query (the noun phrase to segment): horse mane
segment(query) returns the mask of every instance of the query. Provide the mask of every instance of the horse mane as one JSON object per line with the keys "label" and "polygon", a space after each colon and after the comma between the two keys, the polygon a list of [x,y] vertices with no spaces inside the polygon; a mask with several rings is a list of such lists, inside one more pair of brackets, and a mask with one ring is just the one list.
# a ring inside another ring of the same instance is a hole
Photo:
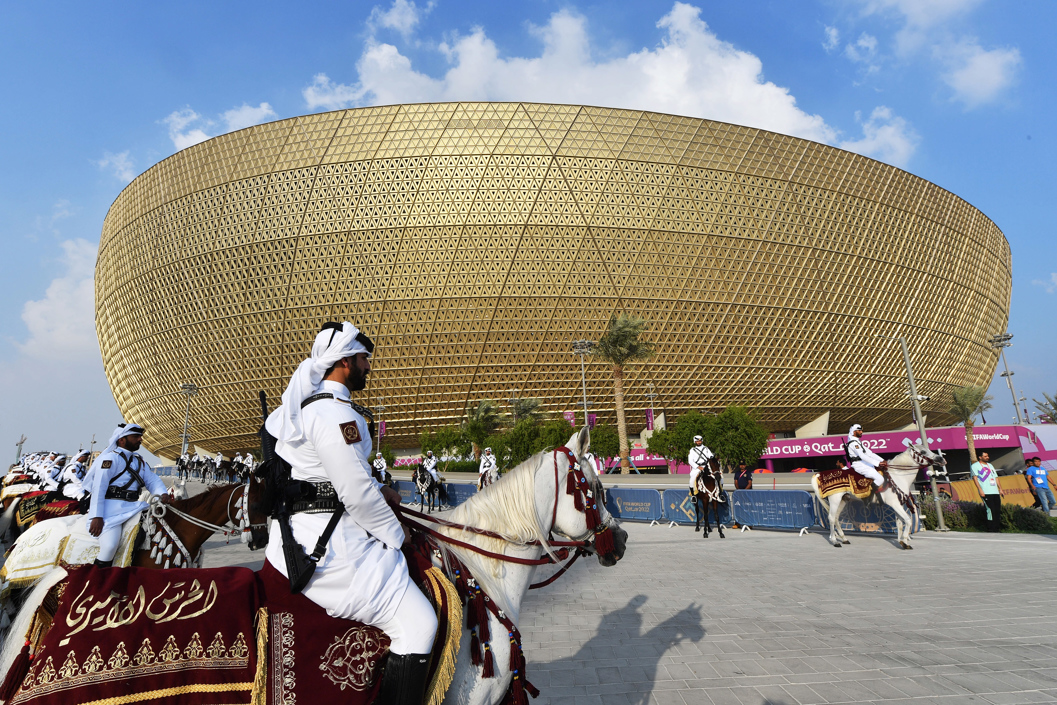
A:
{"label": "horse mane", "polygon": [[240,483],[227,483],[229,484],[217,485],[212,487],[203,492],[185,499],[173,501],[172,506],[183,512],[190,513],[203,506],[216,500],[218,494],[227,489],[237,486]]}
{"label": "horse mane", "polygon": [[[540,542],[547,553],[554,557],[553,551],[546,544],[546,536],[536,513],[535,496],[535,480],[537,472],[544,468],[547,452],[543,451],[532,456],[504,475],[499,482],[489,485],[453,510],[449,518],[454,522],[494,532],[504,537],[507,541],[438,526],[442,532],[495,553],[505,554],[511,543],[525,543],[535,540]],[[506,570],[505,563],[464,549],[449,548],[458,553],[460,559],[470,570],[483,589],[509,615],[517,615],[513,605],[509,602],[500,581]]]}

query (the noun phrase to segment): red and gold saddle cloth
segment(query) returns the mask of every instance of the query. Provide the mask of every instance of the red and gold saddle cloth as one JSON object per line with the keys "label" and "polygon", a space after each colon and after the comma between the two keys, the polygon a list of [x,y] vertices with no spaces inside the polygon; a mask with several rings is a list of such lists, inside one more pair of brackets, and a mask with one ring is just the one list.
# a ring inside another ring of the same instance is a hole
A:
{"label": "red and gold saddle cloth", "polygon": [[[69,577],[54,588],[30,626],[23,651],[0,686],[0,699],[7,705],[131,705],[153,700],[158,705],[287,705],[338,702],[348,705],[369,705],[377,696],[390,639],[375,627],[333,617],[302,595],[291,595],[289,580],[267,563],[257,574],[245,568],[190,569],[98,568],[91,566],[70,569]],[[408,555],[410,574],[437,609],[439,624],[424,704],[439,705],[452,681],[462,628],[462,603],[453,585],[422,554]]]}
{"label": "red and gold saddle cloth", "polygon": [[22,495],[18,506],[15,513],[15,519],[16,523],[20,528],[24,528],[31,524],[36,520],[38,512],[50,502],[53,498],[51,492],[45,491],[34,491]]}
{"label": "red and gold saddle cloth", "polygon": [[839,493],[850,492],[860,499],[865,499],[873,493],[873,481],[850,469],[834,469],[818,473],[817,478],[820,494],[824,498]]}
{"label": "red and gold saddle cloth", "polygon": [[54,501],[44,505],[37,511],[34,524],[49,519],[74,515],[79,514],[79,507],[80,503],[76,500],[67,499]]}
{"label": "red and gold saddle cloth", "polygon": [[38,611],[23,651],[10,671],[0,694],[11,705],[68,705],[72,703],[186,703],[196,705],[222,705],[230,703],[250,703],[258,673],[257,580],[251,569],[229,568],[166,571],[140,568],[106,569],[89,566],[70,569],[69,577],[57,586],[58,605],[49,620],[47,607]]}

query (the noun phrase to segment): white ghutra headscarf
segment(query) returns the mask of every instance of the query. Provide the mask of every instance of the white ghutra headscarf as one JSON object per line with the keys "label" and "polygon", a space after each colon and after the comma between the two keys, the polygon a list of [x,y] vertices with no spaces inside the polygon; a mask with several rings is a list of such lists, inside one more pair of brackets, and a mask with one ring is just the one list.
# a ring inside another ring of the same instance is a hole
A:
{"label": "white ghutra headscarf", "polygon": [[856,440],[854,433],[858,430],[862,429],[861,425],[857,423],[851,425],[849,429],[848,436],[848,441]]}
{"label": "white ghutra headscarf", "polygon": [[374,344],[348,321],[341,324],[327,324],[316,336],[309,357],[299,364],[282,396],[282,404],[270,414],[265,427],[277,440],[277,445],[296,443],[305,438],[301,412],[301,403],[320,389],[325,371],[342,359],[361,353],[372,353]]}
{"label": "white ghutra headscarf", "polygon": [[107,446],[98,455],[82,481],[85,486],[90,486],[90,480],[92,476],[98,469],[101,464],[101,458],[106,454],[113,451],[118,447],[117,442],[122,438],[133,435],[143,435],[145,431],[144,427],[133,423],[123,423],[118,425],[110,438]]}

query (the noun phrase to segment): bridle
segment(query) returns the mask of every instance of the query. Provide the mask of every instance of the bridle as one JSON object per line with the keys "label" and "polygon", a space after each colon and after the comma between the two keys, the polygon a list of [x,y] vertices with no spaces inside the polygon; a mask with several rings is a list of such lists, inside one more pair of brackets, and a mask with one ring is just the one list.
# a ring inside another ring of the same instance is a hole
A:
{"label": "bridle", "polygon": [[[560,498],[558,454],[564,455],[569,463],[566,486],[566,493],[573,496],[574,507],[585,514],[588,532],[594,535],[594,551],[603,555],[614,552],[613,534],[608,525],[602,521],[597,502],[599,492],[589,484],[579,460],[571,450],[563,446],[553,450],[554,481],[555,491],[547,540],[514,541],[498,533],[449,521],[400,506],[397,511],[406,518],[415,517],[446,527],[504,541],[510,544],[521,546],[539,546],[545,549],[546,555],[537,559],[526,558],[493,552],[446,535],[418,521],[407,519],[409,523],[433,539],[434,548],[438,550],[437,541],[462,548],[495,560],[529,566],[556,564],[569,559],[557,572],[545,581],[530,585],[530,589],[537,589],[550,584],[567,571],[580,556],[591,553],[592,542],[584,539],[562,540],[553,538],[553,528],[556,522],[557,509]],[[570,560],[570,549],[575,549]]]}

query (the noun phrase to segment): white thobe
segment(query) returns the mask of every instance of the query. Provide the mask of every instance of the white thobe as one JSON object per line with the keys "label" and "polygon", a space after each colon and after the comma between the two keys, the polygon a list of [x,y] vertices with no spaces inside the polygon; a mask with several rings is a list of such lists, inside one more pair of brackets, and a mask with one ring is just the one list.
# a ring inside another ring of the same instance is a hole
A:
{"label": "white thobe", "polygon": [[885,460],[871,451],[857,438],[848,440],[848,448],[852,461],[852,469],[861,475],[870,478],[876,486],[881,486],[885,478],[875,469]]}
{"label": "white thobe", "polygon": [[[325,380],[318,391],[334,394],[334,399],[322,399],[304,407],[301,413],[305,439],[289,444],[280,442],[275,451],[292,465],[291,479],[332,483],[339,499],[346,508],[303,594],[335,616],[378,626],[393,619],[405,593],[412,585],[401,549],[405,532],[381,492],[382,485],[374,479],[361,447],[371,445],[366,420],[350,406],[348,389],[340,383]],[[289,518],[294,537],[310,554],[331,517],[330,513],[311,514],[299,513]],[[266,559],[281,573],[287,574],[280,529],[275,520],[271,527]],[[280,407],[270,415],[266,425],[271,434],[279,435]]]}
{"label": "white thobe", "polygon": [[431,476],[435,482],[439,482],[439,476],[436,470],[437,461],[436,457],[426,456],[422,462],[422,466]]}
{"label": "white thobe", "polygon": [[135,470],[152,495],[162,495],[168,490],[163,482],[156,476],[143,458],[137,453],[118,447],[112,451],[101,454],[84,479],[83,485],[89,487],[92,495],[86,523],[89,529],[94,518],[102,518],[104,522],[103,530],[99,537],[100,547],[98,559],[102,561],[113,561],[120,539],[122,525],[127,520],[147,508],[147,503],[142,501],[127,501],[120,499],[106,499],[107,487],[124,488],[137,492],[143,488],[128,470],[129,466]]}

